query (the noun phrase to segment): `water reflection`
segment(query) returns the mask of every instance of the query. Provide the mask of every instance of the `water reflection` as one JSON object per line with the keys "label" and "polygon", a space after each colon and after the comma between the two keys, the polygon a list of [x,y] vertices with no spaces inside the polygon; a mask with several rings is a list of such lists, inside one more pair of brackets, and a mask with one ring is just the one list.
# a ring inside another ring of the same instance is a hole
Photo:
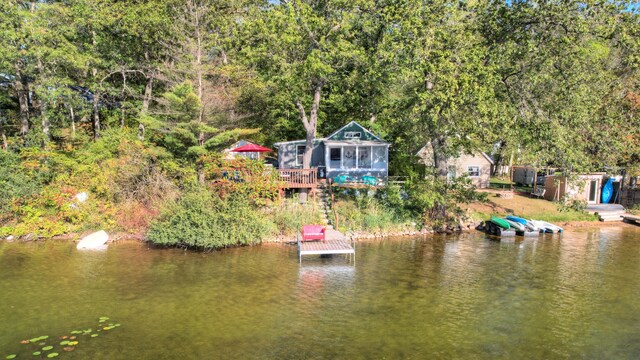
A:
{"label": "water reflection", "polygon": [[137,359],[186,358],[362,359],[381,358],[640,358],[640,262],[639,229],[625,227],[574,231],[561,235],[496,239],[477,233],[358,243],[358,263],[354,266],[340,256],[325,259],[308,257],[299,266],[294,246],[258,246],[204,254],[174,250],[153,250],[136,243],[118,244],[101,253],[80,253],[72,245],[61,243],[31,244],[0,244],[0,319],[11,326],[0,327],[0,349],[11,349],[22,337],[69,331],[68,325],[107,315],[122,321],[124,327],[100,348],[87,346],[71,354],[68,358],[133,358]]}

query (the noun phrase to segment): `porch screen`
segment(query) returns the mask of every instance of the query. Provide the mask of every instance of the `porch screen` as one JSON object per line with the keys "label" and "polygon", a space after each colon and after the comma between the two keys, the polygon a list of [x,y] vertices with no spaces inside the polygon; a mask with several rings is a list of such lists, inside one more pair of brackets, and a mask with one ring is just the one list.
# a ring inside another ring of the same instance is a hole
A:
{"label": "porch screen", "polygon": [[358,168],[361,169],[370,169],[371,167],[372,162],[371,155],[372,157],[371,147],[358,147]]}
{"label": "porch screen", "polygon": [[382,146],[376,146],[374,147],[373,148],[373,164],[372,168],[375,169],[384,170],[386,167],[386,147]]}
{"label": "porch screen", "polygon": [[349,147],[344,147],[343,158],[343,168],[356,168],[356,147],[352,146],[347,146]]}

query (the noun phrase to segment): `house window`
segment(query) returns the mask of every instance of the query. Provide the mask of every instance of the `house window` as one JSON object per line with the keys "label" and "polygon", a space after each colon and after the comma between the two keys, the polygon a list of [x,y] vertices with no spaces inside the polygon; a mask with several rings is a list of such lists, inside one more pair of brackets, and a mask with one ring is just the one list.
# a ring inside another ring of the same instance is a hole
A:
{"label": "house window", "polygon": [[469,166],[468,169],[468,175],[471,177],[476,177],[480,176],[480,171],[479,166]]}
{"label": "house window", "polygon": [[303,157],[306,147],[305,145],[297,145],[296,150],[296,166],[302,166],[303,162]]}
{"label": "house window", "polygon": [[361,132],[345,132],[345,136],[344,134],[345,139],[360,139],[361,137]]}
{"label": "house window", "polygon": [[333,161],[341,161],[341,149],[339,148],[331,148],[330,151],[330,160]]}

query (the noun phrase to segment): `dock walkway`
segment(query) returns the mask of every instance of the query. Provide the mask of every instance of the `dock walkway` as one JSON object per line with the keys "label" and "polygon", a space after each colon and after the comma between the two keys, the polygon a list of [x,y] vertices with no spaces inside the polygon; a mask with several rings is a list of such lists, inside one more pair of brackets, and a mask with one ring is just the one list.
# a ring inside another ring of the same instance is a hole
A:
{"label": "dock walkway", "polygon": [[302,242],[300,233],[297,237],[297,241],[299,260],[301,264],[303,255],[321,255],[342,254],[349,255],[349,258],[355,262],[355,249],[354,244],[351,240],[347,239],[345,235],[334,229],[326,229],[325,237],[325,241],[308,241]]}

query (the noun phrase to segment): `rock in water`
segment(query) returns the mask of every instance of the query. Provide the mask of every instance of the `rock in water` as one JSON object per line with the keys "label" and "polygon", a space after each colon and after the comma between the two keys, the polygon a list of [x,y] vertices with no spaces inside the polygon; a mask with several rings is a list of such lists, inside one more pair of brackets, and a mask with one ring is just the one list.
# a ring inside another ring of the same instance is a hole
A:
{"label": "rock in water", "polygon": [[99,250],[106,249],[106,244],[109,239],[108,234],[103,230],[96,232],[86,236],[77,244],[77,249],[88,249]]}

